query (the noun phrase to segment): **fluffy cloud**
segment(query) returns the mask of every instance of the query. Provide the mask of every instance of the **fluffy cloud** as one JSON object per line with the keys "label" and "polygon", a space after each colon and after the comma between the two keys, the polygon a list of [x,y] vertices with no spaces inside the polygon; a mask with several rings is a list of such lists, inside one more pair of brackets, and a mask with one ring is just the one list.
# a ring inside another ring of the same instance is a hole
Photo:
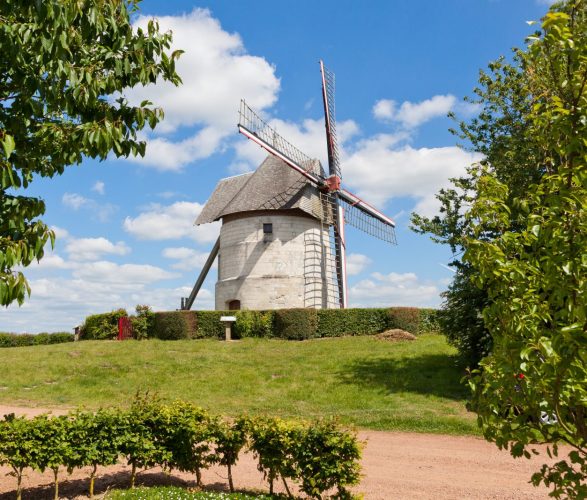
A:
{"label": "fluffy cloud", "polygon": [[75,193],[65,193],[62,197],[62,203],[67,207],[77,211],[83,209],[90,211],[94,217],[101,222],[107,222],[110,218],[118,209],[118,207],[109,203],[99,203],[94,200]]}
{"label": "fluffy cloud", "polygon": [[398,106],[396,102],[392,100],[383,99],[376,102],[373,108],[373,113],[376,118],[382,121],[389,122],[396,122],[407,129],[416,127],[434,118],[441,116],[445,116],[455,105],[457,101],[453,95],[436,95],[429,99],[416,103],[406,101]]}
{"label": "fluffy cloud", "polygon": [[378,273],[373,273],[369,279],[361,280],[349,289],[349,298],[352,306],[364,306],[373,307],[396,306],[433,307],[438,306],[440,289],[435,283],[423,283],[415,273],[392,273],[385,275]]}
{"label": "fluffy cloud", "polygon": [[89,281],[93,283],[101,283],[114,284],[123,288],[152,283],[159,281],[179,277],[174,273],[170,273],[158,267],[150,265],[128,264],[119,265],[108,261],[98,261],[85,264],[74,269],[72,275],[77,278]]}
{"label": "fluffy cloud", "polygon": [[202,252],[186,247],[170,247],[164,249],[162,253],[163,257],[177,261],[170,266],[174,269],[192,271],[190,270],[201,269],[204,265],[209,255],[209,252]]}
{"label": "fluffy cloud", "polygon": [[351,276],[360,274],[366,267],[372,263],[371,259],[366,256],[362,254],[348,254],[346,264],[347,275]]}
{"label": "fluffy cloud", "polygon": [[[3,330],[16,332],[71,331],[74,326],[81,324],[88,315],[112,310],[121,307],[132,313],[136,304],[149,304],[155,310],[173,310],[179,307],[181,297],[189,296],[191,286],[161,287],[151,283],[147,285],[141,282],[122,283],[118,282],[93,281],[82,278],[41,278],[31,280],[32,292],[31,297],[20,307],[14,305],[0,309],[0,320]],[[213,293],[206,289],[201,289],[193,309],[213,309],[214,305]],[[131,277],[126,272],[126,278]]]}
{"label": "fluffy cloud", "polygon": [[214,242],[218,236],[219,230],[219,223],[206,224],[201,226],[194,226],[194,222],[203,208],[202,204],[195,202],[186,202],[182,201],[165,206],[154,204],[147,210],[133,218],[127,217],[123,224],[124,229],[135,237],[145,240],[160,240],[190,238],[202,243]]}
{"label": "fluffy cloud", "polygon": [[440,188],[449,186],[449,178],[463,175],[467,166],[481,159],[480,155],[464,151],[458,147],[424,148],[416,149],[408,145],[396,147],[396,137],[384,134],[360,142],[354,151],[344,158],[344,167],[345,181],[356,190],[358,195],[377,206],[382,207],[388,200],[398,197],[408,197],[414,199],[416,203],[415,210],[424,215],[433,215],[439,209],[434,196]]}
{"label": "fluffy cloud", "polygon": [[106,254],[121,255],[125,255],[130,252],[130,248],[124,242],[120,241],[114,244],[104,237],[97,238],[86,238],[76,239],[70,238],[67,243],[65,248],[68,253],[70,258],[77,261],[84,260],[95,260]]}
{"label": "fluffy cloud", "polygon": [[[179,170],[183,165],[209,156],[222,147],[223,139],[234,133],[236,113],[242,97],[255,109],[262,110],[272,106],[276,101],[280,85],[279,79],[275,75],[275,68],[263,58],[248,54],[239,34],[226,32],[207,9],[195,9],[191,13],[180,16],[165,16],[157,18],[161,29],[173,31],[173,49],[182,48],[185,52],[177,63],[176,68],[183,81],[182,86],[176,87],[166,82],[126,91],[125,95],[134,103],[147,99],[164,108],[165,119],[157,128],[157,134],[173,132],[181,127],[196,127],[187,139],[177,142],[163,137],[149,138],[146,157],[134,160],[162,170]],[[150,18],[140,15],[135,23],[136,27],[145,27]]]}

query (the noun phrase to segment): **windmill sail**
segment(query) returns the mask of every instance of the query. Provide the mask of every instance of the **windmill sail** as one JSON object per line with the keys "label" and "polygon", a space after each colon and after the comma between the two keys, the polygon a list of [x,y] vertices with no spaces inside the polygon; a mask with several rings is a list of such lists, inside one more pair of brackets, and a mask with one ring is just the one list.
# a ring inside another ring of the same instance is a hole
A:
{"label": "windmill sail", "polygon": [[277,131],[269,125],[242,100],[241,101],[239,111],[239,119],[238,128],[241,133],[260,145],[270,153],[280,158],[293,168],[320,187],[324,183],[324,179],[313,172],[315,168],[316,161],[305,154],[277,133]]}
{"label": "windmill sail", "polygon": [[338,143],[336,131],[335,106],[335,101],[334,97],[335,89],[335,79],[334,74],[325,67],[322,60],[320,63],[322,78],[322,89],[326,131],[329,170],[329,174],[341,178],[341,172],[338,148]]}
{"label": "windmill sail", "polygon": [[395,223],[390,219],[348,191],[342,191],[339,195],[339,202],[344,209],[344,218],[346,223],[372,236],[394,245],[397,244],[395,232]]}

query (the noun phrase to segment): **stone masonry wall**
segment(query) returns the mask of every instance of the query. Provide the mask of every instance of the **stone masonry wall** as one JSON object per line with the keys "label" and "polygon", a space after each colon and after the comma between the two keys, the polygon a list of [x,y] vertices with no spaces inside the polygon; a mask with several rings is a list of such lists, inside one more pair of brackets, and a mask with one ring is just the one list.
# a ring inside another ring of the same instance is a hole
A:
{"label": "stone masonry wall", "polygon": [[[242,309],[268,309],[306,307],[304,266],[306,246],[306,240],[309,234],[315,234],[321,232],[321,223],[316,219],[294,213],[281,212],[273,214],[262,213],[225,220],[221,228],[218,273],[215,306],[217,310],[227,309],[229,301],[240,300]],[[263,234],[263,224],[272,223],[273,234]]]}

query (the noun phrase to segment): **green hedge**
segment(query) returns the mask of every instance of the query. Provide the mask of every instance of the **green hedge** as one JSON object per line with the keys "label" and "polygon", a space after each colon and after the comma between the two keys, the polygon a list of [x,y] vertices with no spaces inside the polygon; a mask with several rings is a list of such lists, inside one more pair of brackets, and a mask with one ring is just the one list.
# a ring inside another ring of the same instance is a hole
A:
{"label": "green hedge", "polygon": [[63,332],[31,334],[22,334],[6,333],[0,332],[0,348],[5,347],[14,347],[38,345],[58,344],[59,343],[71,342],[75,339],[73,333]]}
{"label": "green hedge", "polygon": [[281,309],[274,312],[274,336],[280,338],[295,340],[304,340],[318,337],[318,314],[316,309]]}
{"label": "green hedge", "polygon": [[174,311],[170,312],[158,312],[153,314],[152,330],[148,336],[165,340],[176,340],[193,338],[194,313],[190,311]]}
{"label": "green hedge", "polygon": [[81,328],[81,332],[80,338],[86,340],[99,340],[108,339],[112,340],[117,338],[118,334],[118,318],[129,316],[126,310],[121,308],[108,313],[96,314],[87,317]]}
{"label": "green hedge", "polygon": [[[427,332],[438,331],[436,310],[406,307],[387,308],[317,309],[286,309],[259,311],[246,310],[232,311],[174,311],[150,313],[146,337],[169,340],[186,339],[224,338],[224,326],[220,321],[221,316],[236,316],[236,321],[233,327],[233,338],[257,337],[262,338],[279,338],[301,340],[305,339],[354,335],[371,335],[390,329],[398,328],[416,335]],[[82,339],[116,338],[118,317],[126,315],[126,311],[121,309],[110,313],[88,317],[82,329]]]}
{"label": "green hedge", "polygon": [[318,320],[317,337],[333,337],[349,335],[367,335],[382,332],[388,328],[388,309],[350,308],[352,309],[324,309],[318,310]]}

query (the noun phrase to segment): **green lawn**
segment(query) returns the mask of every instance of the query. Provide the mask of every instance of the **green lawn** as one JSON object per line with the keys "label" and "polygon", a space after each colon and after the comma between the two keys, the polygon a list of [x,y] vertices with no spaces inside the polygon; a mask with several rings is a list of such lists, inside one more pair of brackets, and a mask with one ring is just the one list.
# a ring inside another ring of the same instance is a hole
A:
{"label": "green lawn", "polygon": [[347,337],[300,342],[276,340],[250,339],[229,343],[214,340],[184,341],[90,341],[62,344],[0,349],[0,402],[15,405],[58,407],[127,405],[137,390],[148,390],[167,398],[188,400],[219,414],[228,415],[265,413],[287,417],[314,417],[336,415],[342,422],[372,429],[464,434],[477,433],[474,417],[465,410],[466,389],[460,384],[462,369],[457,366],[455,350],[446,344],[444,337],[436,335],[423,335],[413,342],[391,343],[371,337]]}

